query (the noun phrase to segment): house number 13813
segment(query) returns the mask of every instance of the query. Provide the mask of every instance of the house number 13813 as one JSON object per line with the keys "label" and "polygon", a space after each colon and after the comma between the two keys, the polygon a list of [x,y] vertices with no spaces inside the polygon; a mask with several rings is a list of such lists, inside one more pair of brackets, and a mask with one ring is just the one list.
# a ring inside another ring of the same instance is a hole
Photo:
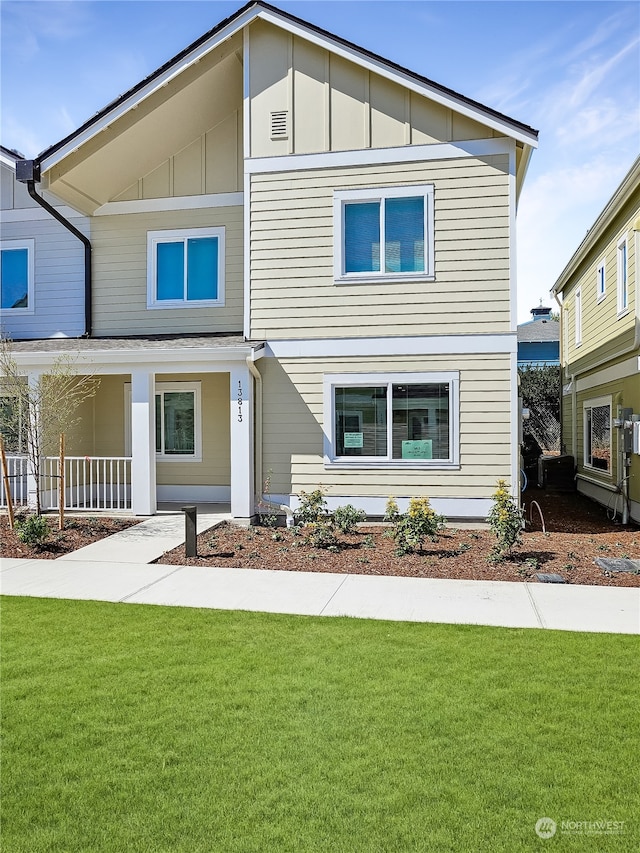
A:
{"label": "house number 13813", "polygon": [[242,409],[243,401],[243,396],[242,385],[240,381],[238,383],[237,399],[238,409],[238,415],[237,419],[240,424],[243,420],[243,413]]}

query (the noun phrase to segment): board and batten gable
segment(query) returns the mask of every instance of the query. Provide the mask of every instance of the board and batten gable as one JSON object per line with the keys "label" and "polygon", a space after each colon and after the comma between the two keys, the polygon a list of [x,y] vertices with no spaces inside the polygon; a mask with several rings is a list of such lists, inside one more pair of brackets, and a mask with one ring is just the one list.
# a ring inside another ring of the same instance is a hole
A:
{"label": "board and batten gable", "polygon": [[[268,339],[447,334],[494,334],[512,332],[511,211],[509,153],[480,157],[253,174],[250,181],[250,276],[251,280],[250,337]],[[338,250],[334,224],[334,193],[343,190],[427,185],[433,187],[435,276],[391,281],[335,282],[333,257]]]}
{"label": "board and batten gable", "polygon": [[[6,248],[19,245],[21,241],[29,241],[29,252],[33,251],[32,267],[33,271],[32,303],[26,312],[0,308],[0,327],[3,335],[15,340],[81,336],[84,332],[84,249],[82,243],[29,196],[25,185],[15,180],[15,167],[4,162],[4,156],[0,168],[1,175],[0,196],[0,244]],[[90,235],[90,221],[69,208],[62,207],[57,199],[50,194],[45,194],[46,201],[60,208],[62,213],[84,234]]]}
{"label": "board and batten gable", "polygon": [[[94,334],[98,336],[123,335],[228,332],[241,330],[243,322],[243,207],[236,205],[216,207],[102,215],[93,217],[92,241],[94,252]],[[205,228],[225,228],[225,289],[224,304],[216,306],[194,306],[154,309],[148,307],[147,276],[148,232]]]}

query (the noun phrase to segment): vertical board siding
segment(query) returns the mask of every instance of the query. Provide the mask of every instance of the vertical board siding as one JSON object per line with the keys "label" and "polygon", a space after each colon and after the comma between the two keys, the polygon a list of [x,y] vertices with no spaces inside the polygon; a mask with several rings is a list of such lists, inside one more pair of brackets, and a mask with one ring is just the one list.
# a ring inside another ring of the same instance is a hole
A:
{"label": "vertical board siding", "polygon": [[[403,164],[255,175],[251,178],[251,338],[272,338],[352,336],[497,333],[510,331],[509,221],[508,156],[496,155],[486,158],[418,164]],[[415,184],[435,185],[435,281],[334,284],[333,192],[338,189]]]}
{"label": "vertical board siding", "polygon": [[[95,217],[93,231],[94,261],[94,331],[97,336],[147,334],[228,332],[243,329],[243,239],[242,206]],[[147,309],[147,232],[153,230],[206,227],[224,225],[226,246],[225,273],[225,305],[218,307],[189,307],[174,309]]]}
{"label": "vertical board siding", "polygon": [[[488,354],[480,359],[474,355],[417,357],[379,357],[311,359],[262,359],[259,366],[264,378],[263,431],[263,477],[270,473],[272,492],[289,494],[324,486],[333,494],[372,496],[405,495],[427,495],[431,497],[491,497],[498,477],[509,480],[511,468],[510,395],[510,356]],[[410,372],[460,370],[460,468],[456,470],[409,470],[400,468],[367,470],[323,467],[323,377],[327,373]]]}

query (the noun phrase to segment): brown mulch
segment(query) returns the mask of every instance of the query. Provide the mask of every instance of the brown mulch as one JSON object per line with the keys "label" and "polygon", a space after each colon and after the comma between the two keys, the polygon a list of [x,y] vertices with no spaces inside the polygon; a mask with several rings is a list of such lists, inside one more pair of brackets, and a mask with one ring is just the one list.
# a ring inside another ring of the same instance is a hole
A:
{"label": "brown mulch", "polygon": [[[0,519],[0,556],[5,558],[54,559],[139,523],[139,519],[131,518],[114,518],[103,516],[82,516],[66,517],[63,531],[58,530],[58,518],[56,514],[46,517],[50,530],[48,538],[39,546],[30,546],[23,543],[19,538],[16,530],[9,530],[7,514],[1,514]],[[16,514],[16,519],[22,517]]]}
{"label": "brown mulch", "polygon": [[198,536],[197,558],[186,558],[184,545],[166,553],[155,562],[166,564],[328,572],[439,578],[515,581],[535,581],[537,572],[559,574],[566,583],[634,587],[640,586],[640,575],[632,573],[606,572],[594,563],[596,557],[640,559],[640,528],[612,523],[603,508],[577,494],[553,494],[538,490],[528,490],[523,497],[527,520],[531,501],[538,501],[544,518],[547,533],[543,533],[539,517],[534,508],[533,523],[527,523],[522,544],[514,553],[514,557],[494,564],[488,560],[496,540],[488,529],[446,529],[435,542],[426,542],[421,553],[396,556],[394,541],[385,535],[385,525],[361,525],[354,535],[339,535],[340,547],[337,553],[312,547],[304,542],[304,534],[283,528],[256,527],[247,529],[225,524]]}

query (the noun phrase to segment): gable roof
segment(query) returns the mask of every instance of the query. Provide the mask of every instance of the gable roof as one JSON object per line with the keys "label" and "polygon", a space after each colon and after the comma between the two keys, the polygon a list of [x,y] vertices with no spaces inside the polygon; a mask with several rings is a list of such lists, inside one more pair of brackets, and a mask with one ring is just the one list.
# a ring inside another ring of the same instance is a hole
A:
{"label": "gable roof", "polygon": [[18,160],[24,159],[24,155],[17,151],[6,147],[0,144],[0,162],[11,168],[15,171],[15,165]]}
{"label": "gable roof", "polygon": [[190,65],[198,61],[207,53],[257,19],[262,19],[333,51],[398,83],[491,127],[516,140],[528,148],[537,147],[538,132],[531,127],[403,67],[372,52],[260,0],[253,0],[222,21],[159,68],[98,112],[72,133],[43,151],[36,159],[44,172],[123,114],[136,107],[139,103]]}
{"label": "gable roof", "polygon": [[556,320],[551,319],[545,320],[532,320],[517,326],[517,343],[558,342],[560,335],[560,323]]}

